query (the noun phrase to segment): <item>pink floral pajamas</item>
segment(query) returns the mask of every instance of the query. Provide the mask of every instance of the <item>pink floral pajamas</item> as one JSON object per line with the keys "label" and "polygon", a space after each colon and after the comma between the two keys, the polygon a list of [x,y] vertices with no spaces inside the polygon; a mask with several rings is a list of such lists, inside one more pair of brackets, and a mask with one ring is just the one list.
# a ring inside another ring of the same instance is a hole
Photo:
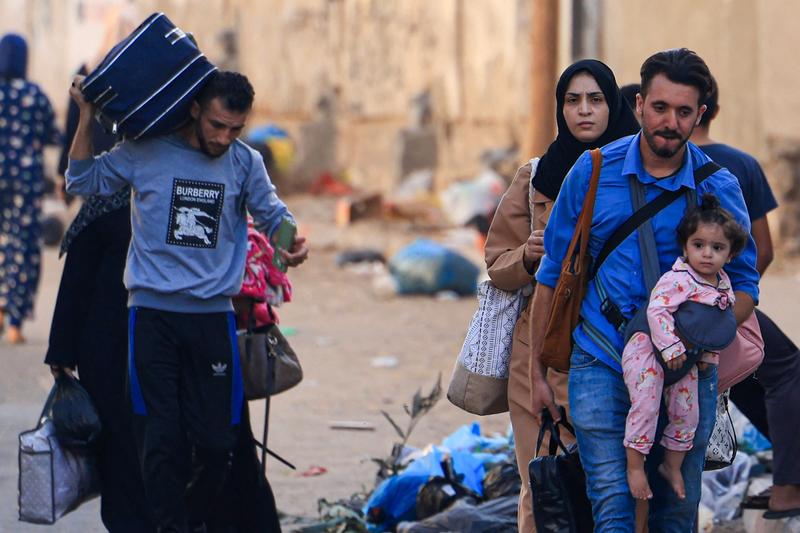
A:
{"label": "pink floral pajamas", "polygon": [[[624,445],[648,455],[653,443],[657,426],[662,394],[667,408],[668,422],[660,443],[667,449],[682,451],[691,449],[699,417],[697,398],[697,385],[698,373],[696,365],[679,381],[668,387],[664,388],[664,372],[656,356],[668,361],[685,353],[686,349],[676,333],[673,314],[681,304],[689,300],[723,308],[733,304],[734,297],[728,276],[721,270],[718,286],[714,286],[706,281],[679,257],[670,271],[663,275],[652,292],[647,314],[651,335],[641,332],[634,334],[625,346],[622,357],[623,378],[631,397],[631,407],[627,417]],[[718,354],[706,351],[700,360],[710,364],[718,364]]]}

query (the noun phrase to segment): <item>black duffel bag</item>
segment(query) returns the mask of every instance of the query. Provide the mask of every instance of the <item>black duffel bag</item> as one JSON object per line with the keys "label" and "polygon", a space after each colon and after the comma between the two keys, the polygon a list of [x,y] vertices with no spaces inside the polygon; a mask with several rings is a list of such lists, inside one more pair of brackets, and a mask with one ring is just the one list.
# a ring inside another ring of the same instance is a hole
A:
{"label": "black duffel bag", "polygon": [[[563,427],[574,435],[574,428],[567,422],[565,409],[561,407],[561,420],[555,423],[547,409],[543,410],[542,424],[537,441],[537,456],[529,464],[529,473],[533,505],[533,513],[537,531],[541,533],[589,533],[593,531],[593,523],[591,505],[587,496],[585,476],[580,460],[577,443],[566,447],[560,439],[559,426]],[[547,433],[549,433],[549,456],[539,456],[538,454]],[[556,455],[560,448],[561,453]]]}

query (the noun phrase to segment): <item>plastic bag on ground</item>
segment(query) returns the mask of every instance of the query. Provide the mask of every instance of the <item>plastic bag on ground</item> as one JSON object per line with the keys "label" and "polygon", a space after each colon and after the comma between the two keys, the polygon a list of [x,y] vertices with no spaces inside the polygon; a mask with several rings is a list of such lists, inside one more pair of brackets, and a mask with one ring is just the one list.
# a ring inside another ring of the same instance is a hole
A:
{"label": "plastic bag on ground", "polygon": [[479,422],[473,422],[470,424],[464,425],[443,439],[442,446],[451,450],[467,450],[471,451],[498,450],[508,447],[508,439],[504,437],[492,438],[481,435],[481,430]]}
{"label": "plastic bag on ground", "polygon": [[769,440],[761,433],[755,427],[745,415],[734,405],[729,404],[729,410],[740,450],[750,454],[771,449],[772,446]]}
{"label": "plastic bag on ground", "polygon": [[488,469],[484,477],[483,484],[484,496],[486,500],[491,500],[507,496],[515,496],[520,493],[521,485],[520,473],[517,465],[514,460],[509,462],[501,462]]}
{"label": "plastic bag on ground", "polygon": [[715,471],[703,472],[702,479],[702,486],[701,503],[712,511],[715,521],[725,521],[734,519],[739,514],[739,507],[747,489],[751,467],[755,459],[739,450],[731,466]]}
{"label": "plastic bag on ground", "polygon": [[402,522],[397,527],[397,533],[433,533],[448,532],[471,533],[504,533],[517,530],[517,519],[518,496],[514,495],[489,501],[478,505],[471,504],[468,500],[459,500],[448,509],[441,513],[419,522]]}
{"label": "plastic bag on ground", "polygon": [[376,488],[363,508],[363,512],[366,518],[370,532],[379,533],[391,530],[401,521],[414,520],[416,516],[416,501],[418,490],[432,477],[427,473],[409,473],[405,471],[400,474],[391,477],[385,480]]}
{"label": "plastic bag on ground", "polygon": [[480,270],[471,262],[456,252],[428,239],[418,239],[399,251],[390,260],[389,269],[397,284],[398,294],[433,294],[443,291],[452,291],[462,296],[475,294],[477,287],[477,280]]}
{"label": "plastic bag on ground", "polygon": [[56,388],[51,409],[51,417],[59,443],[66,448],[82,448],[87,447],[94,443],[101,433],[101,424],[99,415],[88,394],[78,380],[61,372],[56,379]]}

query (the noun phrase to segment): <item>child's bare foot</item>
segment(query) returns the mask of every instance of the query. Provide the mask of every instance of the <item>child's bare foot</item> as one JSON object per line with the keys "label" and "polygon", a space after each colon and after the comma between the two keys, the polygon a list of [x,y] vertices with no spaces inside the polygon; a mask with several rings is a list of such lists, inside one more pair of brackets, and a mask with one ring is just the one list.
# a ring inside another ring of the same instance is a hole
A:
{"label": "child's bare foot", "polygon": [[685,499],[685,489],[684,482],[680,468],[675,469],[674,467],[668,466],[666,462],[659,465],[658,470],[661,475],[668,481],[680,500]]}
{"label": "child's bare foot", "polygon": [[630,466],[627,470],[627,477],[630,490],[634,498],[641,500],[647,500],[652,499],[653,495],[648,482],[646,474],[643,468],[639,469],[631,469]]}
{"label": "child's bare foot", "polygon": [[634,498],[642,500],[647,500],[653,497],[644,468],[644,462],[645,456],[638,451],[631,448],[626,447],[627,465],[627,477],[630,491]]}

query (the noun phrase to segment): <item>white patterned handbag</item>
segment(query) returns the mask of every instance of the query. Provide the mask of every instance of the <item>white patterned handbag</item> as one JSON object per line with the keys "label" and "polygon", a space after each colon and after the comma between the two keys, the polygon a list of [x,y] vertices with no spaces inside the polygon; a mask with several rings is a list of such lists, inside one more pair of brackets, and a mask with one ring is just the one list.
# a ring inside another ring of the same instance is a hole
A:
{"label": "white patterned handbag", "polygon": [[[498,288],[488,279],[478,285],[478,308],[470,321],[466,337],[458,357],[448,389],[447,396],[450,402],[468,412],[479,415],[497,414],[508,410],[507,388],[514,330],[520,314],[532,292],[532,284],[515,291],[506,291]],[[531,160],[531,177],[535,174],[539,158]],[[532,192],[529,187],[529,204],[532,215]]]}
{"label": "white patterned handbag", "polygon": [[709,471],[724,468],[733,464],[738,448],[735,431],[731,417],[728,410],[729,390],[727,390],[718,396],[716,411],[716,421],[706,450],[704,470]]}
{"label": "white patterned handbag", "polygon": [[54,396],[55,385],[46,402],[36,428],[19,434],[19,467],[18,490],[19,521],[41,524],[53,524],[62,516],[87,501],[99,495],[100,481],[98,471],[98,459],[94,450],[88,449],[69,449],[62,446],[56,438],[54,425],[49,414]]}

